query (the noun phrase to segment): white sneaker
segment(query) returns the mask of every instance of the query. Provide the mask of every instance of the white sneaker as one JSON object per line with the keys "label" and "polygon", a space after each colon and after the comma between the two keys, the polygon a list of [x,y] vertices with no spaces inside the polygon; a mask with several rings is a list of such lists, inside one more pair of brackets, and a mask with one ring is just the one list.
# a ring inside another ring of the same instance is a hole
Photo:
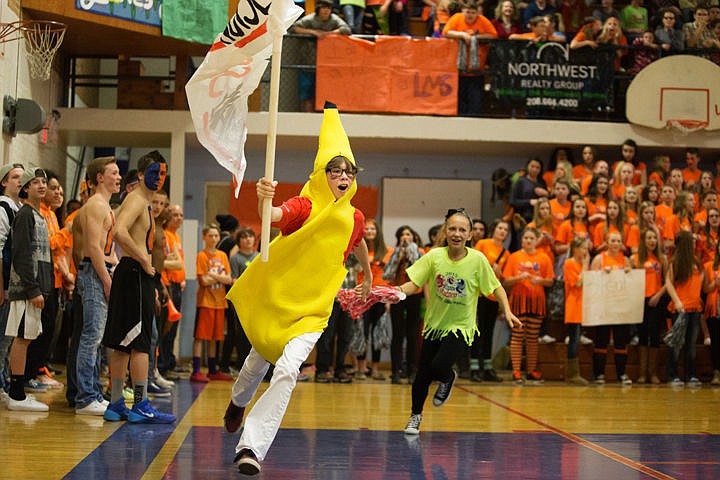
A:
{"label": "white sneaker", "polygon": [[538,339],[538,343],[543,344],[550,344],[556,342],[555,338],[547,334],[545,334],[545,335],[539,338]]}
{"label": "white sneaker", "polygon": [[156,368],[154,375],[155,382],[159,387],[169,389],[175,386],[175,382],[168,380],[163,377],[162,376]]}
{"label": "white sneaker", "polygon": [[624,374],[620,376],[619,382],[623,385],[631,385],[632,383],[632,381],[627,374]]}
{"label": "white sneaker", "polygon": [[106,408],[103,404],[97,401],[94,401],[82,408],[76,408],[75,413],[78,415],[82,415],[101,416],[105,414]]}
{"label": "white sneaker", "polygon": [[583,345],[588,345],[593,344],[593,340],[589,338],[584,335],[581,335],[580,339],[580,343]]}
{"label": "white sneaker", "polygon": [[48,388],[53,389],[61,389],[64,387],[64,383],[59,382],[53,378],[43,374],[44,375],[38,375],[36,378],[37,381],[42,384],[47,385]]}
{"label": "white sneaker", "polygon": [[15,400],[9,397],[7,403],[8,409],[15,411],[42,412],[46,412],[49,411],[49,406],[45,404],[37,401],[33,395],[26,395],[25,399],[21,401]]}
{"label": "white sneaker", "polygon": [[110,402],[104,398],[100,401],[97,401],[105,407],[107,408],[110,404]]}
{"label": "white sneaker", "polygon": [[633,336],[630,342],[630,345],[633,346],[638,346],[639,344],[639,338],[636,334],[635,336]]}

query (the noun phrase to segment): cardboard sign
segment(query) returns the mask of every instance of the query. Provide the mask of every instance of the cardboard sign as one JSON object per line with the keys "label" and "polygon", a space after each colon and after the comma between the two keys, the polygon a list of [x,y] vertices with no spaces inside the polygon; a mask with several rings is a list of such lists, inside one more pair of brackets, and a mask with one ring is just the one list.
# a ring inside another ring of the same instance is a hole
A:
{"label": "cardboard sign", "polygon": [[623,270],[613,270],[609,273],[602,271],[588,271],[583,273],[583,326],[613,325],[624,324],[641,324],[643,318],[645,283],[645,269],[634,269],[627,273]]}

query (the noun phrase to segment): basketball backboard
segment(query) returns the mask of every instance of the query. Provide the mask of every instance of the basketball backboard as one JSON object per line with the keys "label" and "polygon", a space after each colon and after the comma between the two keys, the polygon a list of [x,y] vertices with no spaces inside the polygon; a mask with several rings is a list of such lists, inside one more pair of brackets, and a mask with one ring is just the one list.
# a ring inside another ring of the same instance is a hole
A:
{"label": "basketball backboard", "polygon": [[720,67],[708,60],[700,57],[685,55],[677,55],[661,59],[652,63],[639,72],[627,89],[626,114],[629,122],[653,128],[666,128],[673,127],[685,131],[720,129]]}

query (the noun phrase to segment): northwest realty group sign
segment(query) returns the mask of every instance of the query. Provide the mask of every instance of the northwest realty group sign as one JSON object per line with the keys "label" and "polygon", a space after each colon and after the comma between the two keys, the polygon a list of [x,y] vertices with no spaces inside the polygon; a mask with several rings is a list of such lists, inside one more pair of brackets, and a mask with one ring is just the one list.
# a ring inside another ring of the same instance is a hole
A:
{"label": "northwest realty group sign", "polygon": [[600,47],[591,51],[571,51],[567,45],[549,42],[541,45],[522,41],[496,42],[491,50],[489,64],[495,72],[493,90],[497,98],[516,107],[534,107],[552,109],[572,110],[577,112],[602,111],[611,111],[613,103],[613,65],[615,54],[613,49]]}

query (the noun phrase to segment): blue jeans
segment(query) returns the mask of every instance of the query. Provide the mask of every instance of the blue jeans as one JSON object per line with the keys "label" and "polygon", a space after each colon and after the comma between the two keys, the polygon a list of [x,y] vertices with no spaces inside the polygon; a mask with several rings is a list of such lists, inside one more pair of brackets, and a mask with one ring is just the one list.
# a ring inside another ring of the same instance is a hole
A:
{"label": "blue jeans", "polygon": [[[696,345],[700,324],[701,312],[690,312],[686,314],[687,322],[685,336],[685,341],[683,346],[684,352],[684,371],[686,380],[696,376]],[[670,380],[679,377],[678,370],[679,352],[676,356],[674,349],[670,348],[668,352],[668,362],[667,367],[668,377]],[[678,320],[676,315],[674,321]]]}
{"label": "blue jeans", "polygon": [[582,324],[566,324],[567,329],[569,338],[567,350],[567,359],[570,360],[574,359],[578,357],[578,353],[582,328]]}
{"label": "blue jeans", "polygon": [[361,33],[362,22],[363,20],[364,11],[361,7],[354,5],[346,4],[342,6],[342,12],[345,18],[346,23],[351,27],[352,33],[356,34]]}
{"label": "blue jeans", "polygon": [[95,401],[102,401],[102,385],[100,381],[100,344],[104,331],[107,318],[107,305],[102,282],[100,278],[89,261],[83,260],[78,268],[77,283],[78,291],[82,297],[83,311],[83,323],[78,345],[76,368],[76,374],[77,392],[75,400],[76,409],[82,408]]}

